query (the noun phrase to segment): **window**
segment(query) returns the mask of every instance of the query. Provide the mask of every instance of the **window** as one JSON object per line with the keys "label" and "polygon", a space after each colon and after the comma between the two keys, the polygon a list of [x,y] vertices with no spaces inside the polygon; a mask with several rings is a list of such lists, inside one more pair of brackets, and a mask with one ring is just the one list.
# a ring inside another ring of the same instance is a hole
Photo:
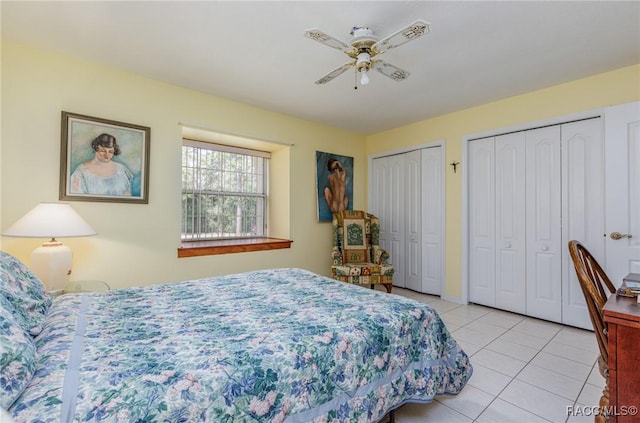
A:
{"label": "window", "polygon": [[198,241],[262,237],[267,236],[268,173],[270,153],[266,152],[184,139],[182,149],[182,241]]}

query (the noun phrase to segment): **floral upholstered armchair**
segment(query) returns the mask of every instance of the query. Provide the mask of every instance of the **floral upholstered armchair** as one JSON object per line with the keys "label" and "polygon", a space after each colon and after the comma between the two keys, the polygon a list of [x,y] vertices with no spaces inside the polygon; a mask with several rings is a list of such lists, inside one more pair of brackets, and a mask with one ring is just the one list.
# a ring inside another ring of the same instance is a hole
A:
{"label": "floral upholstered armchair", "polygon": [[354,210],[347,210],[333,214],[333,247],[331,253],[332,263],[331,272],[332,278],[345,282],[355,284],[370,285],[373,289],[375,284],[383,284],[389,294],[392,289],[392,279],[394,271],[388,252],[379,246],[379,237],[380,227],[378,218],[364,211]]}

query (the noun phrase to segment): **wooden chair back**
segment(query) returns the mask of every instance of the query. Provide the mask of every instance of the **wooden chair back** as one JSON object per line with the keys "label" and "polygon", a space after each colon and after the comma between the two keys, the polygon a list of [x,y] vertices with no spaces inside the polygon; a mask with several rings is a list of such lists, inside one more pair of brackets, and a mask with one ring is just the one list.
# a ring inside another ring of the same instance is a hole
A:
{"label": "wooden chair back", "polygon": [[581,288],[583,292],[588,309],[589,315],[594,329],[603,363],[608,363],[607,332],[603,314],[603,308],[607,300],[609,295],[615,293],[615,287],[597,261],[587,249],[579,241],[573,240],[569,242],[569,250]]}

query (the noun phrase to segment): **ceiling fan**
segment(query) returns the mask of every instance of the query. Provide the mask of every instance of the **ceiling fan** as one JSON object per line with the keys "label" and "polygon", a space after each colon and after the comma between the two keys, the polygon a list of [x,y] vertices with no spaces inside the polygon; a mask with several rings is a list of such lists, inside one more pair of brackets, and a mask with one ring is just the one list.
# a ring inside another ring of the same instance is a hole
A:
{"label": "ceiling fan", "polygon": [[328,35],[317,29],[310,29],[305,32],[305,36],[328,46],[342,51],[349,56],[352,60],[333,70],[315,82],[317,85],[326,84],[355,65],[356,73],[360,72],[361,76],[360,83],[365,86],[370,81],[367,72],[373,69],[396,81],[401,81],[409,77],[409,72],[374,57],[417,38],[429,32],[429,24],[421,19],[413,23],[379,40],[368,27],[354,27],[350,33],[353,37],[348,44]]}

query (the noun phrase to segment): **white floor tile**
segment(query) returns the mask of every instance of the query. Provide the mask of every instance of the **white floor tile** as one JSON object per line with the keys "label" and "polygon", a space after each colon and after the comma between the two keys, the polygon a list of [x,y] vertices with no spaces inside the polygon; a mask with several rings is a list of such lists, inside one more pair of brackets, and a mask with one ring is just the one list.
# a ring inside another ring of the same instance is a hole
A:
{"label": "white floor tile", "polygon": [[573,406],[574,402],[545,390],[518,380],[513,380],[499,396],[499,398],[534,414],[553,422],[564,422],[567,417],[567,407]]}
{"label": "white floor tile", "polygon": [[587,383],[584,386],[577,399],[577,402],[589,406],[598,406],[604,388],[604,384],[601,386],[592,385]]}
{"label": "white floor tile", "polygon": [[515,331],[527,334],[535,334],[536,337],[545,338],[548,340],[552,339],[563,327],[562,325],[537,319],[528,317],[512,328]]}
{"label": "white floor tile", "polygon": [[499,338],[489,343],[485,348],[517,359],[522,361],[529,362],[540,350],[533,348],[510,342],[505,341]]}
{"label": "white floor tile", "polygon": [[478,346],[483,347],[490,343],[494,338],[486,335],[486,334],[477,331],[464,326],[452,332],[455,339],[465,341]]}
{"label": "white floor tile", "polygon": [[512,329],[501,336],[500,339],[517,344],[522,345],[540,350],[551,340],[543,337],[539,337],[534,333],[529,333],[519,332]]}
{"label": "white floor tile", "polygon": [[470,385],[467,385],[457,396],[440,396],[436,397],[436,400],[466,416],[473,419],[477,418],[483,411],[493,400],[494,396],[489,394]]}
{"label": "white floor tile", "polygon": [[454,310],[451,312],[441,314],[442,319],[448,326],[451,324],[461,327],[473,322],[477,319],[471,316],[458,314]]}
{"label": "white floor tile", "polygon": [[462,326],[459,326],[450,322],[447,322],[447,321],[443,319],[443,321],[449,332],[451,333],[460,328]]}
{"label": "white floor tile", "polygon": [[523,369],[516,378],[517,379],[546,390],[563,397],[572,402],[576,401],[582,389],[584,382],[531,364]]}
{"label": "white floor tile", "polygon": [[470,322],[477,320],[486,314],[490,313],[490,310],[484,307],[480,306],[472,305],[462,306],[446,312],[445,315],[450,316],[454,316],[466,319]]}
{"label": "white floor tile", "polygon": [[553,341],[552,341],[544,347],[542,351],[563,357],[589,366],[592,366],[595,362],[599,354],[597,352],[589,351]]}
{"label": "white floor tile", "polygon": [[475,321],[465,326],[466,328],[474,330],[486,335],[491,338],[495,339],[509,330],[506,328],[485,323],[479,321]]}
{"label": "white floor tile", "polygon": [[577,379],[583,381],[588,377],[592,367],[560,356],[544,352],[540,352],[531,362],[531,364]]}
{"label": "white floor tile", "polygon": [[600,386],[604,387],[605,383],[605,379],[600,373],[599,368],[597,362],[593,367],[586,382],[596,386]]}
{"label": "white floor tile", "polygon": [[570,327],[565,327],[554,337],[553,341],[589,351],[595,352],[599,354],[599,350],[595,334],[591,331]]}
{"label": "white floor tile", "polygon": [[486,349],[482,349],[471,357],[471,361],[473,365],[478,364],[489,368],[493,370],[504,374],[513,377],[522,370],[527,363],[523,361],[492,351]]}
{"label": "white floor tile", "polygon": [[512,328],[523,320],[524,320],[524,316],[503,311],[494,310],[479,318],[478,321],[510,329]]}
{"label": "white floor tile", "polygon": [[478,364],[473,364],[473,375],[467,384],[477,388],[494,396],[496,396],[511,382],[512,378],[489,368]]}
{"label": "white floor tile", "polygon": [[464,307],[464,306],[439,299],[429,302],[428,305],[434,309],[440,314],[442,314],[457,308],[460,307]]}
{"label": "white floor tile", "polygon": [[509,403],[498,398],[474,421],[478,423],[546,423],[550,421]]}
{"label": "white floor tile", "polygon": [[458,338],[454,336],[460,346],[470,358],[472,356],[476,353],[482,349],[482,347],[480,346],[475,345],[471,343]]}
{"label": "white floor tile", "polygon": [[427,404],[418,404],[416,403],[406,404],[395,411],[395,419],[396,423],[423,423],[427,422],[458,423],[472,423],[473,419],[467,417],[437,401]]}

